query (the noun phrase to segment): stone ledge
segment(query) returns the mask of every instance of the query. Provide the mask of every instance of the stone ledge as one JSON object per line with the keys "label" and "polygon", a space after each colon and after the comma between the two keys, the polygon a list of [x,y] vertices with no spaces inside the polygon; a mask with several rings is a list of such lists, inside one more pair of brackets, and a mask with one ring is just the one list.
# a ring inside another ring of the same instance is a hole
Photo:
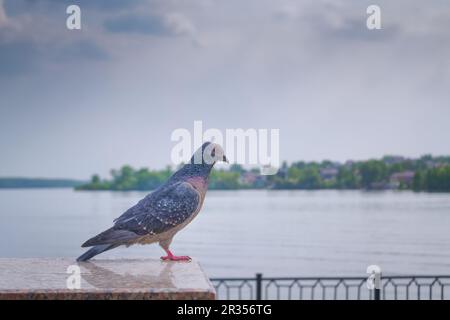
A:
{"label": "stone ledge", "polygon": [[[41,259],[37,258],[11,259],[0,258],[0,299],[120,299],[159,300],[180,299],[209,300],[215,299],[215,290],[197,261],[183,262],[165,262],[153,259],[94,260],[90,262],[84,262],[78,263],[72,259],[54,258]],[[69,286],[76,286],[77,280],[76,271],[68,269],[71,265],[80,271],[79,284],[79,289],[69,289],[67,284],[69,279]]]}

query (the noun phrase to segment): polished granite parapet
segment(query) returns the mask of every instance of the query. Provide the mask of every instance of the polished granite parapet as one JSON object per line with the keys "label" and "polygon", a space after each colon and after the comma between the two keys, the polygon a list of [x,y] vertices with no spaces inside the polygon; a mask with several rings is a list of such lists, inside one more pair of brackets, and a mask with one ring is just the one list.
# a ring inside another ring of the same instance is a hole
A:
{"label": "polished granite parapet", "polygon": [[[0,258],[0,299],[144,299],[149,300],[172,299],[186,299],[203,300],[215,299],[215,291],[211,283],[197,261],[193,260],[189,262],[169,262],[151,259],[92,260],[91,262],[77,262],[71,259],[59,258],[17,258],[12,259]],[[79,288],[71,289],[79,284]]]}

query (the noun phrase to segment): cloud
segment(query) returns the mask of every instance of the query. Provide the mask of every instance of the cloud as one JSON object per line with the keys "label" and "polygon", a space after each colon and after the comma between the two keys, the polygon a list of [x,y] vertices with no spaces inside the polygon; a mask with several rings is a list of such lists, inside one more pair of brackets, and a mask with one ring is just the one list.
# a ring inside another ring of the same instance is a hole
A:
{"label": "cloud", "polygon": [[[84,32],[68,31],[65,26],[65,10],[53,10],[48,13],[42,10],[54,2],[50,0],[34,1],[16,1],[0,0],[0,77],[4,78],[18,75],[29,74],[42,71],[46,73],[45,69],[52,65],[64,66],[66,62],[75,64],[79,62],[107,60],[109,56],[107,49],[95,40],[99,32]],[[60,1],[55,1],[55,5],[61,5]],[[59,12],[59,18],[54,17]],[[30,7],[25,7],[26,3]]]}
{"label": "cloud", "polygon": [[60,61],[86,61],[105,60],[109,58],[109,54],[95,43],[90,40],[85,39],[74,42],[69,43],[58,49],[56,58]]}
{"label": "cloud", "polygon": [[183,36],[187,36],[192,39],[193,43],[197,45],[203,45],[199,37],[196,29],[194,25],[185,15],[178,13],[171,13],[166,16],[166,23],[173,34]]}
{"label": "cloud", "polygon": [[194,24],[184,15],[180,13],[166,13],[168,14],[154,15],[148,15],[128,14],[117,17],[106,19],[104,23],[104,27],[107,32],[114,33],[124,33],[148,35],[166,37],[186,36],[192,39],[195,44],[200,44]]}
{"label": "cloud", "polygon": [[273,16],[277,19],[281,20],[298,18],[299,15],[299,11],[297,6],[292,3],[286,3],[281,5],[281,7],[276,9]]}
{"label": "cloud", "polygon": [[104,22],[104,26],[107,31],[113,33],[133,33],[153,35],[163,36],[172,34],[165,24],[163,19],[158,16],[140,16],[132,14],[122,16],[108,19]]}
{"label": "cloud", "polygon": [[136,7],[147,2],[147,0],[130,0],[128,1],[120,0],[46,0],[4,0],[7,11],[15,15],[32,12],[36,13],[37,12],[50,14],[60,12],[60,8],[75,4],[80,6],[82,10],[86,10],[86,12],[98,11],[105,12],[116,12]]}
{"label": "cloud", "polygon": [[166,16],[166,23],[168,27],[174,34],[181,35],[193,35],[197,32],[192,22],[183,15],[179,13],[171,13]]}
{"label": "cloud", "polygon": [[35,45],[29,42],[15,42],[13,43],[0,43],[0,76],[3,75],[9,76],[27,73],[34,69],[36,66],[36,58],[38,54],[38,51]]}
{"label": "cloud", "polygon": [[0,28],[4,27],[8,25],[9,25],[9,20],[6,14],[6,12],[4,6],[3,0],[0,0]]}
{"label": "cloud", "polygon": [[109,59],[109,55],[107,52],[90,40],[84,39],[62,44],[58,44],[46,46],[30,41],[19,40],[11,42],[0,43],[0,77],[5,76],[14,76],[18,75],[29,74],[49,64],[54,64],[65,65],[65,63],[77,63],[103,61]]}
{"label": "cloud", "polygon": [[[68,6],[70,4],[76,3],[83,7],[89,8],[98,9],[102,11],[121,11],[127,9],[136,7],[140,5],[145,4],[149,1],[145,0],[130,0],[126,1],[122,0],[94,0],[96,1],[88,0],[79,0],[75,1],[71,0],[66,0]],[[59,2],[61,0],[52,0]]]}
{"label": "cloud", "polygon": [[[142,150],[165,150],[171,130],[178,127],[190,127],[195,119],[202,119],[207,127],[248,127],[281,128],[284,159],[292,160],[306,157],[310,159],[378,156],[384,152],[394,151],[407,154],[446,151],[442,141],[450,137],[450,128],[445,122],[450,113],[448,106],[450,77],[449,15],[444,2],[421,6],[419,1],[378,1],[382,11],[382,30],[369,31],[366,27],[366,7],[373,2],[362,0],[303,0],[194,1],[174,0],[119,1],[113,0],[1,0],[2,21],[17,24],[20,28],[0,27],[0,112],[9,113],[12,120],[0,115],[0,129],[4,132],[0,147],[11,158],[1,167],[4,172],[21,172],[16,159],[34,159],[27,146],[21,154],[16,154],[20,147],[37,140],[33,126],[42,125],[43,142],[42,161],[22,162],[36,173],[49,172],[86,176],[96,170],[108,169],[130,161],[140,165],[162,166],[168,162],[167,157]],[[79,3],[82,10],[82,31],[68,31],[65,27],[65,4]],[[87,159],[72,163],[74,145]],[[135,148],[128,141],[145,141],[153,148]],[[200,37],[208,47],[200,50],[192,45]],[[81,93],[77,100],[66,99],[71,92]],[[144,139],[157,132],[163,139]],[[19,129],[24,120],[29,121],[28,129]],[[33,105],[37,112],[23,112]],[[60,125],[57,135],[49,129]],[[51,166],[58,161],[60,167]]]}
{"label": "cloud", "polygon": [[298,3],[289,2],[282,5],[274,11],[273,18],[280,23],[291,23],[293,22],[309,31],[313,36],[323,40],[334,40],[338,42],[353,41],[374,41],[390,39],[397,35],[402,31],[399,25],[392,22],[384,21],[382,30],[369,30],[366,26],[367,13],[366,15],[366,5],[362,4],[351,6],[344,5],[338,2],[329,3],[325,1],[321,6],[314,5],[301,7]]}
{"label": "cloud", "polygon": [[395,37],[400,31],[399,27],[396,25],[385,26],[383,29],[377,30],[370,30],[365,27],[365,19],[354,19],[350,18],[342,21],[339,25],[335,25],[323,23],[319,29],[323,36],[333,39],[337,41],[347,40],[354,41],[373,41],[386,40]]}

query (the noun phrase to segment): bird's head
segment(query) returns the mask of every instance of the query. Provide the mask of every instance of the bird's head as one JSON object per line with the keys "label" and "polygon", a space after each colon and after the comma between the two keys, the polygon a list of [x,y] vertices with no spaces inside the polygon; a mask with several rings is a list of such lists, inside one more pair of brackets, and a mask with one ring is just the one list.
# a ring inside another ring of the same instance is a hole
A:
{"label": "bird's head", "polygon": [[190,163],[186,164],[170,178],[174,181],[178,181],[181,179],[185,179],[195,177],[201,177],[207,182],[210,173],[215,163],[219,161],[228,162],[223,149],[221,146],[215,143],[205,142],[199,149],[195,151],[190,161]]}
{"label": "bird's head", "polygon": [[229,162],[225,155],[222,147],[218,144],[209,142],[205,142],[193,155],[191,159],[191,164],[214,165],[218,161]]}

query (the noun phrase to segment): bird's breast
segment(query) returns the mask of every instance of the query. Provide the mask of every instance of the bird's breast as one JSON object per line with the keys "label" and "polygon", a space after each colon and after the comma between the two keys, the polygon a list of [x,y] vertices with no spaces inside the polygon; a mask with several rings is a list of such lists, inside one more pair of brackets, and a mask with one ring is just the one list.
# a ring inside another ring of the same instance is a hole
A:
{"label": "bird's breast", "polygon": [[197,213],[201,210],[206,194],[208,187],[208,180],[204,178],[200,177],[192,177],[187,179],[187,182],[191,184],[197,191],[199,194],[200,199],[199,200],[199,204],[192,218],[196,216]]}
{"label": "bird's breast", "polygon": [[189,183],[204,197],[208,187],[208,180],[202,177],[191,177],[193,178],[188,178],[187,181]]}

